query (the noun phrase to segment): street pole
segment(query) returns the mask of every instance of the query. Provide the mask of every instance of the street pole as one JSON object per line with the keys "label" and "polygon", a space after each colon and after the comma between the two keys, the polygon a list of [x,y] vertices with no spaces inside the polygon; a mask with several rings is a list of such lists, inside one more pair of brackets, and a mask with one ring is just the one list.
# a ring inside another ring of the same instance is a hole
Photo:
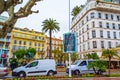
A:
{"label": "street pole", "polygon": [[[69,53],[69,77],[72,77],[71,72],[71,53],[69,51],[68,55]],[[70,31],[70,0],[69,1],[69,33]]]}
{"label": "street pole", "polygon": [[71,72],[71,53],[69,53],[69,77],[72,77]]}

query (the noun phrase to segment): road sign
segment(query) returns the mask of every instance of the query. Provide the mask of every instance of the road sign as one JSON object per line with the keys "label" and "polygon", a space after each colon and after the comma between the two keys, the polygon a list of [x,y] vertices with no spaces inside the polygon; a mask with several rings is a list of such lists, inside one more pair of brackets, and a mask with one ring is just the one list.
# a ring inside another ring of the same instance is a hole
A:
{"label": "road sign", "polygon": [[64,53],[75,53],[76,51],[76,33],[72,32],[67,33],[63,34],[63,49]]}

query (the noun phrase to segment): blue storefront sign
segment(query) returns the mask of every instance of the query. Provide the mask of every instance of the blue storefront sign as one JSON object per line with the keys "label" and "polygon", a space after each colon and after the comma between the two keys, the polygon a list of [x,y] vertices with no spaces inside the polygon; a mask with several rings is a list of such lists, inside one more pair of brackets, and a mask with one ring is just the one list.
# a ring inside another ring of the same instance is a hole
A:
{"label": "blue storefront sign", "polygon": [[67,33],[63,34],[63,52],[66,53],[75,53],[77,49],[76,48],[76,33],[72,32]]}

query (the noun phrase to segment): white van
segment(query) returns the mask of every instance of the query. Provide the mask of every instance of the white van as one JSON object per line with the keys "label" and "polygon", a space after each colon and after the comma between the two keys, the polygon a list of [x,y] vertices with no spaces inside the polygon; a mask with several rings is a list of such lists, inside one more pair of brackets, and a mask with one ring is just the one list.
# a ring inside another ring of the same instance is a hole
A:
{"label": "white van", "polygon": [[35,60],[24,66],[19,67],[14,69],[12,73],[12,76],[17,76],[22,77],[29,76],[33,76],[46,75],[51,76],[55,74],[57,74],[56,67],[56,65],[55,60],[51,59],[46,59],[44,60]]}
{"label": "white van", "polygon": [[[92,69],[88,69],[88,67],[87,67],[89,62],[95,61],[93,60],[76,60],[71,66],[71,70],[72,74],[79,75],[79,74],[83,74],[94,73],[94,70]],[[69,70],[70,66],[68,66],[66,70],[66,73],[69,73]]]}

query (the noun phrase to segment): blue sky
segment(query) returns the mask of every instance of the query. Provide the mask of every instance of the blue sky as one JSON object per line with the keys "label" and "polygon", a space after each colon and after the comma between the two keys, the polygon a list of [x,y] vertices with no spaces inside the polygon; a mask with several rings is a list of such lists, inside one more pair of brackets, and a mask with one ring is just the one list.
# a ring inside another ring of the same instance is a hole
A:
{"label": "blue sky", "polygon": [[[45,19],[52,18],[56,20],[59,24],[60,28],[60,31],[56,33],[53,33],[53,36],[58,37],[63,37],[63,33],[65,33],[69,31],[68,21],[69,17],[68,19],[69,10],[67,9],[69,9],[68,5],[69,7],[68,3],[69,5],[69,0],[44,0],[36,3],[38,4],[36,5],[31,9],[34,10],[39,10],[39,13],[35,14],[37,13],[34,13],[28,16],[29,17],[22,18],[18,20],[15,26],[18,27],[22,28],[26,27],[30,29],[34,29],[36,31],[41,31],[42,27],[42,25],[41,27],[42,23]],[[70,0],[71,10],[77,5],[85,4],[87,0]],[[25,0],[24,3],[23,3],[24,5],[25,1],[29,1],[27,0]],[[18,7],[20,6],[22,5],[18,5]]]}

